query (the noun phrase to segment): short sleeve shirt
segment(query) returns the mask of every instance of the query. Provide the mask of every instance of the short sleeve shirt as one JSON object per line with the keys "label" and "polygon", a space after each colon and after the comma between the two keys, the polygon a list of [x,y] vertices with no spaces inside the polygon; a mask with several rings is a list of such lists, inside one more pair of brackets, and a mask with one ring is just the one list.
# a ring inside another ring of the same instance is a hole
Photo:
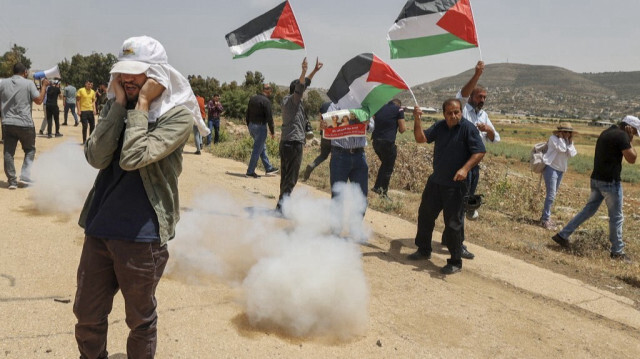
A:
{"label": "short sleeve shirt", "polygon": [[32,101],[40,95],[34,83],[19,75],[15,75],[10,78],[5,79],[0,82],[0,102],[2,109],[2,124],[23,127],[34,127],[32,116]]}
{"label": "short sleeve shirt", "polygon": [[438,184],[448,186],[459,186],[461,182],[457,182],[453,180],[456,173],[469,159],[473,154],[486,152],[484,144],[477,129],[471,122],[462,119],[459,123],[452,128],[448,127],[445,120],[438,121],[428,129],[424,131],[428,143],[435,142],[434,148],[433,171],[430,179]]}
{"label": "short sleeve shirt", "polygon": [[77,91],[75,87],[71,85],[69,85],[64,88],[64,94],[65,102],[69,104],[75,104],[76,102],[76,97]]}
{"label": "short sleeve shirt", "polygon": [[96,95],[94,90],[92,89],[88,91],[84,87],[77,91],[77,97],[80,98],[79,104],[80,111],[94,111],[94,105],[93,105],[96,100]]}
{"label": "short sleeve shirt", "polygon": [[598,138],[596,144],[594,159],[594,167],[591,178],[596,180],[610,182],[622,180],[620,176],[622,165],[622,151],[629,149],[631,146],[628,134],[617,126],[612,126],[602,132]]}
{"label": "short sleeve shirt", "polygon": [[404,109],[392,102],[389,102],[382,107],[374,116],[376,124],[375,129],[372,134],[372,139],[377,140],[381,140],[395,142],[398,126],[398,120],[404,119]]}

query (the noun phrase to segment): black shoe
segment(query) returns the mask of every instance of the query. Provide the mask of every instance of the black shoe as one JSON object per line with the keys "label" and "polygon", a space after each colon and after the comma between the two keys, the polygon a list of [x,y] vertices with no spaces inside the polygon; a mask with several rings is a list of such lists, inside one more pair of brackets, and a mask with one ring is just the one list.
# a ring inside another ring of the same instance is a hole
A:
{"label": "black shoe", "polygon": [[63,134],[59,133],[57,133],[56,132],[55,137],[63,137]]}
{"label": "black shoe", "polygon": [[275,167],[273,167],[269,170],[266,170],[265,173],[266,175],[270,175],[278,173],[279,169]]}
{"label": "black shoe", "polygon": [[50,134],[47,134],[47,138],[52,138],[53,137],[52,134],[48,133]]}
{"label": "black shoe", "polygon": [[67,126],[67,125],[66,121],[65,123],[60,124],[63,126]]}
{"label": "black shoe", "polygon": [[475,255],[473,253],[469,252],[465,246],[462,247],[461,257],[465,259],[474,259]]}
{"label": "black shoe", "polygon": [[623,252],[619,253],[610,253],[610,257],[612,260],[616,260],[621,261],[628,264],[631,264],[632,262],[631,258],[626,254]]}
{"label": "black shoe", "polygon": [[44,133],[41,129],[39,132],[40,135],[44,135]]}
{"label": "black shoe", "polygon": [[414,261],[419,260],[427,260],[431,258],[431,253],[418,249],[417,251],[407,256],[407,259]]}
{"label": "black shoe", "polygon": [[249,178],[250,177],[255,178],[257,178],[255,179],[260,178],[259,174],[258,176],[255,172],[250,174],[245,174],[245,177]]}
{"label": "black shoe", "polygon": [[447,275],[453,274],[461,271],[461,267],[459,266],[454,265],[450,263],[449,263],[446,265],[441,269],[441,273]]}
{"label": "black shoe", "polygon": [[570,244],[569,240],[563,238],[558,234],[554,235],[552,238],[553,242],[554,241],[562,247],[565,248],[570,248]]}
{"label": "black shoe", "polygon": [[384,193],[382,189],[380,188],[374,187],[370,190],[373,192],[379,195],[382,195]]}
{"label": "black shoe", "polygon": [[198,150],[193,154],[200,155],[201,155],[201,151],[199,150]]}
{"label": "black shoe", "polygon": [[74,125],[74,127],[77,127],[79,124],[77,121]]}

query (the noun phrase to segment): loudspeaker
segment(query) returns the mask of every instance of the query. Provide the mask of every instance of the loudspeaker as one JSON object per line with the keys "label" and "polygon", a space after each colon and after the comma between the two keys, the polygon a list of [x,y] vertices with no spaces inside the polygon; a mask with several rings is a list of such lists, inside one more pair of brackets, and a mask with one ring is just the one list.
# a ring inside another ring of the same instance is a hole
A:
{"label": "loudspeaker", "polygon": [[40,80],[44,78],[60,78],[61,76],[57,64],[56,66],[50,69],[43,71],[36,72],[33,76],[35,80]]}

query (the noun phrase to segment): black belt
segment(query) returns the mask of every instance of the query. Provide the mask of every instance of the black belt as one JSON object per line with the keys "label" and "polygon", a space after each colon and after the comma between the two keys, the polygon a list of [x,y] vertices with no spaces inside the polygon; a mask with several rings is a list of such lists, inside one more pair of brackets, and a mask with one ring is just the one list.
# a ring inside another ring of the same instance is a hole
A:
{"label": "black belt", "polygon": [[333,149],[336,149],[337,151],[350,153],[351,154],[363,153],[364,151],[364,147],[353,148],[349,149],[335,146],[333,146]]}

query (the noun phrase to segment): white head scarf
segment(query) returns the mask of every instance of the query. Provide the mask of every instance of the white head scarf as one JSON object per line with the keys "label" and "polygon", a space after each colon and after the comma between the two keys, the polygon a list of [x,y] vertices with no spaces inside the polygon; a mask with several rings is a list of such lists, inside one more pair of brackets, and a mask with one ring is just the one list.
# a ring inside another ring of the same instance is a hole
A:
{"label": "white head scarf", "polygon": [[134,74],[143,73],[165,87],[165,91],[150,104],[148,122],[154,122],[165,113],[176,106],[184,106],[193,113],[195,123],[201,135],[205,136],[211,134],[202,118],[199,106],[195,96],[187,79],[169,64],[164,48],[156,39],[146,36],[128,38],[124,42],[118,57],[118,61],[111,70],[111,76],[107,92],[109,98],[114,98],[115,94],[111,85],[117,73]]}

